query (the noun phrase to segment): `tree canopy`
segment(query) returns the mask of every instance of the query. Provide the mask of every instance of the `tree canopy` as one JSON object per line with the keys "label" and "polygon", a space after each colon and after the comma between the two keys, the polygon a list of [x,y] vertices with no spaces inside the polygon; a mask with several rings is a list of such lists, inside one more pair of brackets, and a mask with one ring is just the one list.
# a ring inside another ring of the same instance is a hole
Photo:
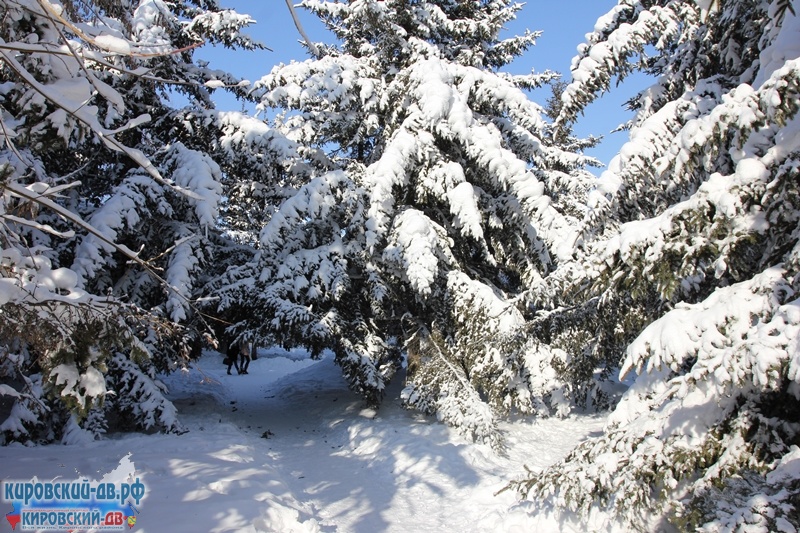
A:
{"label": "tree canopy", "polygon": [[[610,417],[604,436],[579,446],[563,463],[517,486],[535,501],[587,512],[592,508],[610,511],[631,528],[650,530],[668,522],[682,530],[777,530],[798,525],[795,502],[800,486],[786,468],[798,456],[800,381],[797,345],[798,219],[798,61],[800,26],[793,3],[782,1],[695,2],[623,0],[600,21],[573,64],[573,82],[564,90],[558,124],[566,125],[615,78],[641,68],[655,76],[655,82],[630,102],[636,113],[628,140],[589,196],[589,213],[582,227],[587,243],[579,262],[553,274],[553,282],[575,307],[554,322],[585,324],[580,314],[612,315],[623,342],[598,336],[621,356],[621,377],[631,376],[634,381]],[[614,309],[624,302],[625,315]]]}
{"label": "tree canopy", "polygon": [[520,349],[507,353],[492,346],[494,336],[513,337],[528,311],[519,297],[573,252],[577,218],[561,205],[572,201],[564,191],[590,179],[583,167],[593,160],[554,141],[541,109],[523,91],[552,79],[552,73],[511,76],[498,70],[534,43],[536,33],[500,40],[499,33],[520,7],[509,2],[456,3],[447,1],[413,2],[358,1],[347,3],[308,1],[301,4],[318,15],[339,40],[338,44],[317,43],[318,58],[278,66],[253,86],[262,108],[278,110],[275,129],[310,152],[301,155],[317,171],[311,180],[287,179],[286,195],[260,233],[256,260],[229,274],[219,284],[223,308],[248,309],[237,329],[270,342],[332,350],[353,388],[375,404],[400,364],[401,350],[409,353],[409,373],[404,399],[409,406],[433,413],[476,437],[495,439],[494,416],[515,408],[527,413],[533,409],[531,371]]}

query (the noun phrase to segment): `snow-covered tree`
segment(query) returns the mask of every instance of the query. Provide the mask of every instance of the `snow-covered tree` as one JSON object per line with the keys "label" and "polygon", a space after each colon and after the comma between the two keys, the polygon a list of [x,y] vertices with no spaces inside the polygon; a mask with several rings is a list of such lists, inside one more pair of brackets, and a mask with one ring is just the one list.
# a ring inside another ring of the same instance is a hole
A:
{"label": "snow-covered tree", "polygon": [[[17,398],[11,417],[0,425],[4,440],[50,440],[73,434],[78,424],[102,429],[104,412],[116,411],[119,422],[147,429],[179,430],[180,426],[155,377],[157,371],[171,370],[198,347],[199,333],[183,326],[197,317],[191,301],[214,252],[222,189],[222,168],[208,154],[223,153],[201,136],[192,137],[193,119],[212,107],[209,90],[226,85],[245,94],[237,79],[193,61],[194,48],[206,42],[249,48],[257,46],[240,32],[252,19],[219,7],[216,1],[163,2],[159,0],[122,1],[18,0],[0,2],[0,123],[2,139],[0,150],[0,354],[0,393]],[[196,105],[182,110],[170,105],[169,92],[186,94]],[[217,114],[213,126],[221,130],[224,117]]]}
{"label": "snow-covered tree", "polygon": [[[586,516],[600,512],[634,530],[735,531],[796,531],[800,526],[800,299],[800,243],[797,223],[800,218],[800,21],[794,0],[623,0],[599,21],[573,63],[573,81],[564,91],[558,124],[566,126],[615,78],[641,68],[655,77],[655,83],[630,102],[636,113],[629,125],[631,137],[592,191],[582,232],[586,252],[552,276],[548,290],[572,301],[573,313],[560,312],[561,320],[593,308],[611,330],[587,343],[621,359],[621,374],[635,379],[609,420],[604,435],[580,445],[565,461],[516,485],[537,508],[554,506]],[[575,331],[591,331],[585,321]]]}
{"label": "snow-covered tree", "polygon": [[261,230],[258,255],[253,263],[232,271],[220,282],[222,305],[249,309],[234,330],[284,344],[332,350],[352,387],[376,404],[400,363],[401,351],[408,349],[409,370],[404,399],[409,406],[438,414],[443,419],[480,438],[494,434],[495,415],[513,409],[532,411],[531,374],[524,349],[508,352],[499,347],[507,336],[511,347],[526,310],[517,297],[574,252],[578,216],[569,191],[589,174],[582,169],[591,159],[553,144],[541,107],[529,100],[524,90],[552,80],[552,73],[513,76],[499,70],[535,43],[536,33],[501,40],[500,31],[522,6],[503,0],[473,2],[386,0],[357,0],[347,3],[306,0],[301,5],[317,14],[338,39],[338,44],[311,44],[313,59],[276,67],[253,87],[265,111],[278,110],[274,128],[306,149],[303,158],[314,177],[303,182],[286,177],[288,195]]}

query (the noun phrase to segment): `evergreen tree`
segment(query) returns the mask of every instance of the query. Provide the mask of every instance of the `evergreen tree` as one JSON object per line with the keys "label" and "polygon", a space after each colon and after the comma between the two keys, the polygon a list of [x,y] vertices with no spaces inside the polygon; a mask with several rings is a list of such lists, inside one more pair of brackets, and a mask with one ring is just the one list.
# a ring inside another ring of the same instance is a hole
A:
{"label": "evergreen tree", "polygon": [[524,349],[504,350],[500,344],[516,345],[515,334],[527,311],[518,297],[574,252],[578,216],[569,212],[571,183],[587,179],[582,167],[592,159],[554,145],[541,107],[531,102],[523,91],[553,79],[550,73],[513,76],[499,70],[535,43],[535,33],[500,40],[501,29],[522,6],[503,0],[472,2],[387,0],[358,0],[348,3],[307,0],[301,5],[317,14],[337,38],[340,44],[309,46],[319,55],[304,62],[278,66],[253,87],[263,110],[279,109],[274,128],[305,149],[301,174],[311,169],[312,177],[303,181],[286,176],[286,195],[260,233],[256,261],[232,271],[218,282],[223,308],[248,310],[232,330],[271,342],[309,347],[315,353],[330,348],[353,388],[374,404],[380,401],[386,384],[400,365],[401,351],[408,350],[408,376],[403,398],[408,406],[430,412],[474,436],[496,440],[495,415],[514,409],[529,413],[536,407],[531,392],[535,379]]}
{"label": "evergreen tree", "polygon": [[[800,25],[794,0],[623,0],[599,22],[573,63],[573,81],[564,91],[558,124],[565,127],[616,77],[641,69],[655,76],[655,83],[630,102],[636,114],[630,125],[630,138],[589,195],[589,210],[581,228],[586,250],[573,262],[561,266],[542,287],[540,298],[573,303],[569,312],[554,308],[549,325],[552,337],[579,332],[587,339],[570,347],[575,358],[580,351],[606,354],[606,362],[635,380],[611,416],[604,435],[581,445],[560,464],[515,485],[532,500],[532,512],[551,505],[586,515],[601,512],[635,530],[792,531],[800,527],[800,359],[798,355],[798,238],[800,142]],[[595,338],[586,316],[603,316],[603,331]],[[585,375],[595,368],[580,364]]]}
{"label": "evergreen tree", "polygon": [[[4,439],[31,441],[77,437],[81,426],[97,433],[106,428],[108,412],[131,427],[176,431],[182,429],[155,373],[174,369],[199,349],[200,331],[190,326],[198,318],[190,303],[220,242],[217,228],[223,181],[221,166],[208,155],[225,153],[192,131],[198,112],[169,105],[169,91],[185,94],[210,117],[210,90],[225,84],[245,94],[237,79],[193,61],[194,48],[205,42],[248,48],[257,46],[240,32],[252,19],[220,8],[215,1],[164,2],[157,0],[130,1],[0,1],[3,24],[0,34],[0,124],[4,138],[0,153],[0,308],[3,318],[0,328],[0,393],[17,399],[11,417],[0,425]],[[216,115],[212,127],[221,130],[224,118]]]}

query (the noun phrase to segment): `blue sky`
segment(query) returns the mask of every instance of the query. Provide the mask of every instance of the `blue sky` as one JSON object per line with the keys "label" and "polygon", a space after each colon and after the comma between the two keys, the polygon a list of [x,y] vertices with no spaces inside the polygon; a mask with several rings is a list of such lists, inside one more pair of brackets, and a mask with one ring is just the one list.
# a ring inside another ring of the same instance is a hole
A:
{"label": "blue sky", "polygon": [[[508,24],[508,35],[523,33],[525,29],[544,32],[533,48],[514,62],[507,70],[514,73],[550,70],[561,72],[568,80],[571,60],[576,53],[576,47],[585,40],[585,35],[593,30],[596,20],[617,4],[616,0],[528,0],[515,21]],[[274,65],[308,59],[305,50],[298,42],[300,38],[284,1],[222,0],[221,4],[252,16],[257,22],[247,32],[272,50],[248,52],[206,48],[198,51],[198,57],[210,61],[211,68],[221,68],[253,82],[269,72]],[[589,153],[605,163],[617,152],[627,137],[625,132],[608,135],[611,130],[631,116],[621,106],[644,82],[640,78],[634,78],[590,106],[577,125],[575,130],[578,135],[604,135],[604,142]],[[297,9],[305,30],[314,41],[330,42],[332,38],[317,18],[302,9]],[[242,106],[231,99],[218,99],[218,107],[238,109]],[[543,106],[550,90],[540,90],[530,96]]]}

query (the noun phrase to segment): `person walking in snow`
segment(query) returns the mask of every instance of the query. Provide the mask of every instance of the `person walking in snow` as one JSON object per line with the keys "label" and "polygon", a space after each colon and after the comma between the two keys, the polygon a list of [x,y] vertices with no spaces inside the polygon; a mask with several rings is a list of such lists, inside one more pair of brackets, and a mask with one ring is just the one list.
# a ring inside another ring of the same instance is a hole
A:
{"label": "person walking in snow", "polygon": [[251,359],[251,352],[253,344],[250,342],[241,341],[239,345],[239,364],[237,369],[240,374],[248,374],[248,370]]}
{"label": "person walking in snow", "polygon": [[229,342],[226,352],[226,357],[224,362],[227,364],[227,374],[231,376],[231,366],[235,367],[238,374],[242,373],[238,362],[239,352],[239,343],[235,342]]}

